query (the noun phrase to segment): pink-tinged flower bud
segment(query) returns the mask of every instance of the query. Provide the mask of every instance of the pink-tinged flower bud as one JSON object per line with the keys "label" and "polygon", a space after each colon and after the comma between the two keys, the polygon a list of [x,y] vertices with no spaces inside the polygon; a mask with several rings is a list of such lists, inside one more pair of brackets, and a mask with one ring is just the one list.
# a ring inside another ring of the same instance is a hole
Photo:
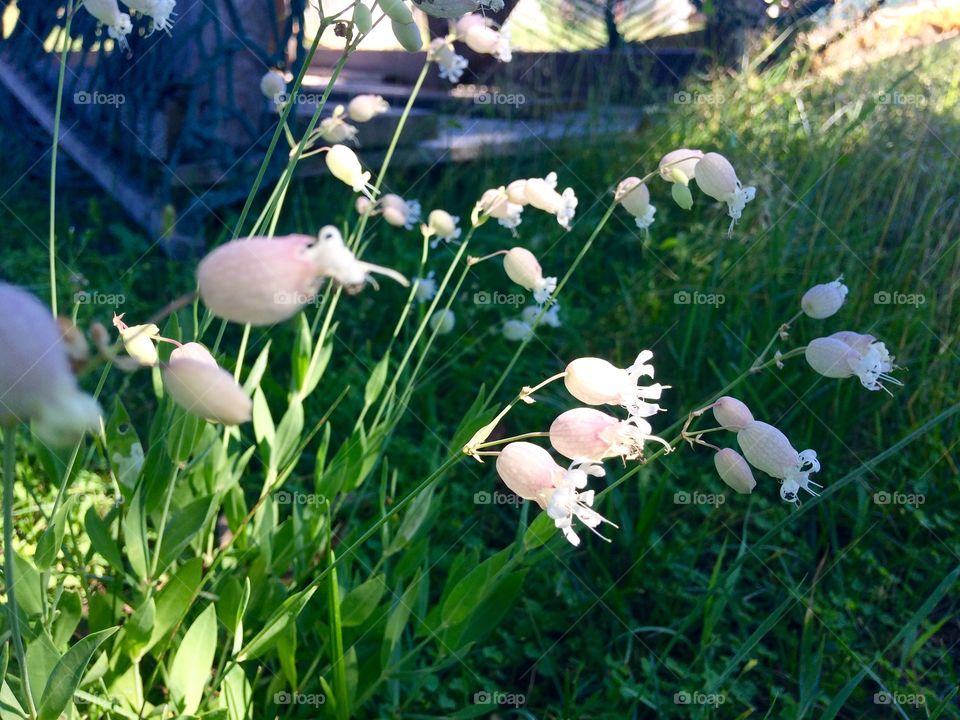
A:
{"label": "pink-tinged flower bud", "polygon": [[497,219],[500,225],[512,230],[521,223],[523,206],[509,200],[505,188],[500,187],[485,191],[476,205],[471,219],[474,226],[478,223],[480,213],[484,213]]}
{"label": "pink-tinged flower bud", "polygon": [[351,99],[347,106],[347,113],[351,120],[362,123],[367,122],[379,115],[389,111],[390,105],[382,96],[369,94],[357,96]]}
{"label": "pink-tinged flower bud", "polygon": [[455,316],[452,310],[446,309],[442,309],[437,311],[430,317],[429,322],[430,328],[436,331],[438,335],[446,335],[453,331],[455,324]]}
{"label": "pink-tinged flower bud", "polygon": [[284,76],[279,70],[270,70],[261,77],[260,84],[260,89],[263,95],[269,99],[279,102],[282,101],[287,91],[287,84]]}
{"label": "pink-tinged flower bud", "polygon": [[706,153],[696,165],[694,174],[698,187],[709,196],[728,205],[728,211],[731,218],[730,231],[740,218],[745,205],[755,198],[755,188],[742,186],[733,167],[727,159],[718,153]]}
{"label": "pink-tinged flower bud", "polygon": [[634,217],[637,227],[642,230],[647,230],[653,222],[656,208],[649,203],[649,191],[646,185],[636,177],[628,177],[619,184],[615,193],[615,197],[628,212]]}
{"label": "pink-tinged flower bud", "polygon": [[509,42],[509,35],[505,30],[498,31],[484,24],[478,23],[472,23],[464,29],[461,40],[473,51],[482,54],[487,54],[495,57],[502,62],[509,62],[512,58],[512,53]]}
{"label": "pink-tinged flower bud", "polygon": [[774,426],[760,421],[753,421],[745,426],[738,434],[737,439],[742,451],[748,462],[756,468],[782,481],[780,491],[783,500],[796,503],[798,490],[803,489],[813,495],[818,494],[811,487],[823,487],[809,479],[809,475],[819,471],[820,465],[815,451],[807,450],[798,453],[784,434]]}
{"label": "pink-tinged flower bud", "polygon": [[738,493],[747,494],[751,493],[756,486],[756,482],[752,472],[746,460],[735,450],[728,448],[724,448],[717,452],[714,457],[715,466],[720,477],[727,485]]}
{"label": "pink-tinged flower bud", "polygon": [[473,13],[464,15],[457,20],[455,24],[455,31],[458,37],[462,37],[472,28],[488,26],[489,22],[485,16]]}
{"label": "pink-tinged flower bud", "polygon": [[723,396],[717,400],[712,409],[714,417],[721,426],[729,431],[738,432],[754,420],[750,410],[741,400],[728,396]]}
{"label": "pink-tinged flower bud", "polygon": [[255,237],[233,240],[213,250],[200,262],[197,273],[201,300],[218,317],[235,322],[257,325],[268,325],[281,322],[293,316],[307,303],[313,300],[322,280],[314,255],[314,238],[304,235],[290,235],[277,238]]}
{"label": "pink-tinged flower bud", "polygon": [[379,4],[382,11],[393,21],[403,24],[413,23],[413,16],[409,8],[403,0],[380,0]]}
{"label": "pink-tinged flower bud", "polygon": [[164,386],[172,399],[187,412],[210,421],[230,425],[236,425],[249,421],[252,414],[252,402],[230,373],[219,367],[211,354],[202,346],[196,343],[187,343],[172,352],[169,361],[162,369]]}
{"label": "pink-tinged flower bud", "polygon": [[680,184],[686,186],[689,180],[694,177],[696,165],[705,154],[699,150],[682,148],[668,153],[659,162],[659,171],[661,178],[668,182]]}
{"label": "pink-tinged flower bud", "polygon": [[395,20],[391,20],[391,25],[393,33],[395,37],[403,48],[409,52],[417,52],[421,50],[423,46],[423,42],[420,30],[415,22],[402,23]]}
{"label": "pink-tinged flower bud", "polygon": [[551,444],[560,454],[572,460],[584,460],[599,461],[608,457],[620,457],[631,459],[642,457],[644,443],[648,440],[655,440],[668,447],[666,442],[652,434],[652,428],[642,417],[624,421],[592,408],[576,408],[559,415],[551,425],[549,433]]}
{"label": "pink-tinged flower bud", "polygon": [[365,196],[360,194],[356,199],[355,204],[355,210],[361,216],[368,213],[373,214],[375,207],[375,203]]}
{"label": "pink-tinged flower bud", "polygon": [[534,444],[520,441],[507,444],[497,457],[496,466],[498,474],[508,488],[521,498],[536,501],[541,507],[545,507],[559,479],[563,476],[564,470],[553,459],[548,451]]}
{"label": "pink-tinged flower bud", "polygon": [[539,263],[534,255],[523,247],[514,247],[508,251],[504,257],[504,268],[506,273],[511,280],[527,290],[532,292],[537,303],[542,304],[547,301],[556,288],[557,282],[555,277],[544,277]]}
{"label": "pink-tinged flower bud", "polygon": [[101,413],[97,402],[78,388],[58,324],[46,307],[32,295],[15,286],[0,282],[0,425],[33,421],[33,430],[40,440],[52,446],[67,447],[76,444],[86,432],[95,432],[99,429]]}
{"label": "pink-tinged flower bud", "polygon": [[806,315],[815,319],[824,319],[835,314],[843,304],[848,293],[848,288],[842,282],[842,276],[836,280],[829,283],[815,285],[804,294],[801,300],[801,308]]}
{"label": "pink-tinged flower bud", "polygon": [[369,183],[371,173],[363,171],[359,160],[354,151],[342,144],[332,146],[325,154],[325,161],[332,174],[338,179],[349,186],[356,192],[361,192],[372,198],[372,188]]}
{"label": "pink-tinged flower bud", "polygon": [[857,377],[866,389],[873,391],[882,389],[889,392],[883,383],[900,386],[903,384],[889,373],[896,369],[893,357],[882,342],[875,342],[873,336],[846,332],[840,332],[828,337],[815,339],[806,347],[805,356],[811,367],[817,372],[827,377],[836,378]]}

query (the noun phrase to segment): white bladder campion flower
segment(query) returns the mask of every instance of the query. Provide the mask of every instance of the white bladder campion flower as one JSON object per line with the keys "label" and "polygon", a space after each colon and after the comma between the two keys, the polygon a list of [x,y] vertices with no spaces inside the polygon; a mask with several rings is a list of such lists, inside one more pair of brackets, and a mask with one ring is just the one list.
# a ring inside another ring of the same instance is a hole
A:
{"label": "white bladder campion flower", "polygon": [[503,29],[498,30],[493,27],[492,21],[480,15],[466,15],[456,22],[456,36],[473,51],[482,54],[487,54],[495,57],[502,62],[509,62],[512,58],[509,33]]}
{"label": "white bladder campion flower", "polygon": [[380,210],[383,218],[388,224],[410,230],[420,221],[421,211],[421,206],[418,200],[406,200],[400,196],[389,192],[380,198]]}
{"label": "white bladder campion flower", "polygon": [[415,279],[417,283],[415,297],[416,301],[422,304],[431,300],[436,296],[437,290],[437,284],[434,271],[429,271],[426,277]]}
{"label": "white bladder campion flower", "polygon": [[468,62],[466,58],[456,53],[451,38],[436,38],[431,41],[427,59],[437,64],[440,78],[448,80],[452,85],[459,82],[464,72],[468,66]]}
{"label": "white bladder campion flower", "polygon": [[591,357],[578,358],[567,365],[564,375],[564,382],[567,389],[574,397],[588,405],[601,405],[606,404],[622,406],[628,411],[631,419],[649,417],[660,411],[660,405],[648,401],[659,400],[665,387],[658,383],[643,387],[637,384],[641,377],[654,377],[654,367],[648,363],[654,355],[650,350],[643,350],[630,367],[625,369],[617,368],[604,359]]}
{"label": "white bladder campion flower", "polygon": [[726,203],[731,221],[729,229],[732,233],[733,227],[740,218],[745,205],[754,199],[756,192],[754,187],[743,187],[737,176],[733,167],[725,157],[717,153],[706,153],[696,164],[694,171],[694,176],[698,186],[704,193],[718,201]]}
{"label": "white bladder campion flower", "polygon": [[325,160],[329,169],[334,176],[349,186],[356,192],[360,192],[369,198],[373,199],[373,188],[370,184],[371,172],[363,170],[359,160],[354,151],[342,144],[335,144],[325,154]]}
{"label": "white bladder campion flower", "polygon": [[446,335],[453,331],[455,324],[455,316],[453,311],[449,309],[442,309],[433,313],[429,320],[430,329],[436,331],[438,335]]}
{"label": "white bladder campion flower", "polygon": [[175,0],[123,0],[128,8],[143,15],[151,18],[151,28],[149,34],[158,31],[167,31],[173,27],[172,18],[176,4]]}
{"label": "white bladder campion flower", "polygon": [[702,150],[682,148],[670,152],[663,156],[658,168],[661,178],[670,183],[678,183],[686,187],[690,179],[694,178],[696,165],[704,155]]}
{"label": "white bladder campion flower", "polygon": [[560,303],[553,303],[550,307],[545,310],[540,306],[531,306],[525,307],[521,314],[521,320],[532,327],[539,317],[539,325],[557,328],[562,325],[559,315]]}
{"label": "white bladder campion flower", "polygon": [[715,418],[721,427],[729,431],[738,432],[755,419],[752,413],[742,401],[729,396],[723,396],[713,404],[712,409]]}
{"label": "white bladder campion flower", "polygon": [[305,305],[313,301],[324,278],[329,278],[344,286],[350,292],[358,292],[374,272],[382,274],[405,286],[410,285],[403,276],[393,270],[361,261],[345,245],[339,231],[334,226],[324,226],[318,237],[296,234],[276,238],[256,237],[233,240],[211,251],[199,264],[197,273],[200,296],[206,306],[217,316],[230,321],[255,325],[268,325],[281,322],[293,316]]}
{"label": "white bladder campion flower", "polygon": [[275,69],[271,69],[262,76],[260,82],[260,90],[265,97],[278,103],[284,102],[287,90],[287,84],[283,73]]}
{"label": "white bladder campion flower", "polygon": [[584,460],[599,461],[609,457],[622,457],[626,459],[634,459],[643,457],[643,449],[645,441],[654,440],[669,448],[669,444],[661,438],[655,436],[649,423],[642,418],[635,417],[628,420],[622,420],[592,408],[577,408],[563,413],[554,420],[549,431],[551,445],[560,454],[572,460]]}
{"label": "white bladder campion flower", "polygon": [[797,452],[783,433],[775,427],[766,423],[754,420],[737,433],[737,439],[744,456],[752,466],[781,481],[780,494],[782,499],[789,502],[798,502],[797,494],[801,488],[815,497],[818,493],[811,487],[822,488],[822,486],[809,479],[810,475],[818,471],[820,467],[816,452],[809,449],[802,452]]}
{"label": "white bladder campion flower", "polygon": [[334,110],[332,116],[325,118],[320,122],[318,129],[318,133],[326,142],[333,143],[354,142],[358,132],[357,128],[344,120],[344,110],[343,106],[337,106]]}
{"label": "white bladder campion flower", "polygon": [[478,225],[481,213],[497,219],[499,224],[513,231],[521,222],[522,218],[523,205],[509,200],[506,188],[500,187],[485,191],[474,208],[471,219],[473,225]]}
{"label": "white bladder campion flower", "polygon": [[[517,193],[516,188],[522,187],[522,196],[525,203],[556,216],[558,223],[566,229],[570,230],[570,224],[575,214],[578,201],[573,188],[567,188],[561,193],[557,191],[557,176],[556,172],[551,172],[544,178],[529,178],[522,181],[522,185],[512,184],[508,188],[508,198],[514,202],[519,202],[513,198]],[[511,193],[511,187],[516,189]]]}
{"label": "white bladder campion flower", "polygon": [[594,501],[594,490],[585,491],[589,477],[602,477],[605,473],[601,465],[588,462],[574,462],[566,471],[556,463],[547,451],[534,444],[520,441],[508,444],[498,456],[496,466],[498,474],[505,484],[520,497],[537,502],[545,510],[570,543],[577,547],[580,543],[579,537],[573,529],[572,522],[575,517],[597,534],[596,528],[603,522],[613,525],[591,508]]}
{"label": "white bladder campion flower", "polygon": [[159,326],[152,324],[129,326],[124,323],[122,314],[113,316],[113,324],[120,334],[126,352],[142,366],[152,367],[157,365],[159,361],[158,352],[154,343],[160,332]]}
{"label": "white bladder campion flower", "polygon": [[219,366],[208,350],[198,343],[187,343],[175,349],[161,371],[164,386],[172,399],[187,412],[207,420],[228,425],[236,425],[249,421],[252,414],[252,402],[231,374]]}
{"label": "white bladder campion flower", "polygon": [[806,315],[815,319],[825,319],[835,314],[844,303],[848,292],[847,286],[842,283],[843,277],[841,276],[835,280],[828,283],[815,285],[808,290],[801,299],[801,308]]}
{"label": "white bladder campion flower", "polygon": [[656,208],[650,202],[649,188],[636,177],[628,177],[619,183],[615,195],[615,199],[635,218],[635,222],[638,228],[645,231],[653,224]]}
{"label": "white bladder campion flower", "polygon": [[511,280],[532,293],[536,302],[541,305],[548,300],[557,287],[557,277],[544,277],[540,264],[535,256],[530,251],[520,247],[514,247],[504,254],[504,270]]}
{"label": "white bladder campion flower", "polygon": [[80,390],[71,369],[68,353],[58,323],[47,308],[31,294],[15,286],[0,282],[0,424],[6,427],[18,423],[33,422],[33,431],[42,442],[55,447],[68,447],[77,444],[85,433],[99,431],[102,411],[95,399]]}
{"label": "white bladder campion flower", "polygon": [[716,469],[724,483],[737,492],[743,494],[750,494],[757,484],[749,465],[741,454],[730,448],[723,448],[714,455],[714,461]]}
{"label": "white bladder campion flower", "polygon": [[382,96],[370,94],[365,94],[356,96],[349,101],[346,110],[348,117],[355,122],[363,123],[368,121],[381,114],[388,112],[390,108],[389,104]]}
{"label": "white bladder campion flower", "polygon": [[805,349],[805,356],[809,365],[818,373],[831,378],[844,378],[856,376],[866,389],[873,391],[884,389],[888,392],[885,383],[899,386],[903,384],[889,373],[896,369],[893,357],[882,342],[877,342],[873,336],[843,331],[827,337],[818,338],[810,342]]}
{"label": "white bladder campion flower", "polygon": [[486,8],[493,12],[499,12],[504,6],[503,0],[414,0],[415,5],[426,13],[434,17],[448,19],[455,19],[467,13]]}
{"label": "white bladder campion flower", "polygon": [[85,0],[83,7],[103,25],[107,28],[108,37],[116,41],[119,47],[125,52],[129,50],[129,46],[127,38],[133,27],[131,19],[129,15],[120,11],[117,0]]}
{"label": "white bladder campion flower", "polygon": [[427,230],[432,238],[431,243],[431,247],[435,248],[441,242],[451,242],[457,240],[461,235],[461,230],[459,227],[460,218],[449,213],[441,209],[435,209],[429,213],[427,220]]}

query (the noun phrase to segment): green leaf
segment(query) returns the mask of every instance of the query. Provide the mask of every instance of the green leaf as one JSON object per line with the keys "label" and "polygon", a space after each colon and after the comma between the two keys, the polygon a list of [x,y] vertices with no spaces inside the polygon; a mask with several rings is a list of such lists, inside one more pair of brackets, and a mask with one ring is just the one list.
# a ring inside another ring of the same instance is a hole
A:
{"label": "green leaf", "polygon": [[34,562],[39,569],[44,570],[51,568],[56,560],[62,544],[65,527],[66,515],[76,501],[76,496],[69,496],[66,501],[62,503],[39,539],[34,557]]}
{"label": "green leaf", "polygon": [[90,660],[101,644],[116,632],[118,628],[110,628],[86,636],[71,647],[57,663],[43,692],[38,711],[38,720],[57,720],[71,702],[74,692],[79,686]]}
{"label": "green leaf", "polygon": [[389,368],[389,363],[390,355],[388,351],[372,370],[364,391],[364,408],[367,408],[373,404],[379,396],[383,389]]}
{"label": "green leaf", "polygon": [[165,526],[164,534],[160,542],[157,570],[157,575],[161,574],[173,561],[177,559],[184,549],[196,536],[200,530],[210,518],[215,507],[214,496],[208,496],[194,500],[174,513]]}
{"label": "green leaf", "polygon": [[415,535],[428,516],[430,509],[433,495],[436,485],[432,485],[414,498],[405,514],[397,532],[384,552],[384,556],[389,556],[395,554],[405,547]]}
{"label": "green leaf", "polygon": [[255,388],[259,388],[260,383],[267,366],[270,348],[272,341],[268,341],[249,371],[243,386],[244,391],[248,394],[252,392]]}
{"label": "green leaf", "polygon": [[26,648],[26,654],[27,674],[30,681],[32,697],[35,705],[41,701],[43,691],[52,675],[53,671],[61,656],[59,652],[48,635],[42,632]]}
{"label": "green leaf", "polygon": [[65,648],[80,622],[83,616],[83,610],[80,593],[70,590],[64,590],[56,604],[56,618],[51,629],[51,636],[56,647]]}
{"label": "green leaf", "polygon": [[143,483],[135,493],[123,519],[123,526],[124,544],[127,558],[137,577],[142,581],[146,581],[149,573],[148,553],[146,531],[146,519],[143,507]]}
{"label": "green leaf", "polygon": [[207,424],[206,420],[187,412],[178,406],[173,406],[169,422],[166,443],[166,449],[170,459],[177,463],[184,463],[193,455],[201,439]]}
{"label": "green leaf", "polygon": [[171,697],[184,714],[191,715],[198,709],[203,696],[203,691],[210,677],[216,648],[217,632],[217,624],[215,607],[211,602],[193,622],[180,643],[169,672],[169,688]]}
{"label": "green leaf", "polygon": [[107,445],[109,452],[110,465],[121,488],[131,493],[135,486],[144,462],[144,455],[143,448],[129,415],[119,397],[114,400],[113,411],[105,428]]}
{"label": "green leaf", "polygon": [[229,720],[251,720],[253,703],[251,686],[242,667],[234,664],[224,677],[220,699],[222,705],[226,708]]}
{"label": "green leaf", "polygon": [[155,622],[152,630],[150,639],[143,651],[146,651],[153,647],[171,631],[186,615],[201,584],[202,558],[197,557],[184,562],[171,577],[165,586],[157,593]]}
{"label": "green leaf", "polygon": [[332,355],[333,345],[333,337],[336,331],[336,323],[329,330],[323,344],[314,348],[310,363],[305,371],[303,380],[300,385],[299,394],[302,399],[311,394],[318,384],[323,375]]}
{"label": "green leaf", "polygon": [[152,635],[156,620],[156,601],[152,595],[132,614],[124,626],[125,634],[125,643],[131,655],[136,659],[142,658],[145,648],[148,644]]}
{"label": "green leaf", "polygon": [[294,455],[299,444],[304,425],[304,413],[302,403],[299,397],[294,396],[291,400],[289,407],[278,425],[270,455],[271,466],[278,471],[294,459]]}
{"label": "green leaf", "polygon": [[266,444],[267,447],[272,448],[274,444],[275,434],[275,428],[271,413],[262,389],[258,388],[254,391],[253,400],[252,418],[255,437],[258,444]]}
{"label": "green leaf", "polygon": [[270,617],[258,633],[240,652],[237,656],[239,662],[258,657],[273,647],[277,640],[280,633],[290,624],[294,622],[299,614],[315,592],[316,587],[312,587],[288,597],[282,604]]}
{"label": "green leaf", "polygon": [[459,581],[447,597],[443,600],[441,615],[444,625],[453,626],[467,619],[486,596],[491,581],[506,563],[508,558],[507,551],[501,551],[475,568]]}
{"label": "green leaf", "polygon": [[123,561],[119,548],[112,538],[108,527],[99,516],[95,508],[91,506],[85,514],[84,525],[94,550],[103,557],[112,568],[122,575],[124,571]]}
{"label": "green leaf", "polygon": [[346,627],[352,627],[362,625],[375,611],[386,589],[385,578],[381,575],[375,575],[349,592],[341,601],[341,626]]}
{"label": "green leaf", "polygon": [[525,550],[529,551],[544,545],[554,533],[556,529],[553,519],[545,512],[538,514],[530,524],[524,534],[523,543]]}
{"label": "green leaf", "polygon": [[385,667],[389,658],[400,639],[405,628],[420,589],[421,574],[419,570],[390,613],[385,626],[382,653],[382,663]]}
{"label": "green leaf", "polygon": [[29,616],[42,614],[43,609],[41,577],[34,565],[15,551],[13,556],[14,570],[13,578],[15,583],[17,602],[21,610]]}

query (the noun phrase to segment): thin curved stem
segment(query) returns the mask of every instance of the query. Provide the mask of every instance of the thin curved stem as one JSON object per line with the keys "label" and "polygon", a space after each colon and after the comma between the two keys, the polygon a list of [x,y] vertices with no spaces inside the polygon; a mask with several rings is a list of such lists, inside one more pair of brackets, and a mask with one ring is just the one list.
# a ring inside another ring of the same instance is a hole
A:
{"label": "thin curved stem", "polygon": [[50,190],[49,205],[49,236],[48,247],[50,290],[50,298],[52,314],[56,317],[58,312],[56,263],[56,233],[55,226],[56,204],[56,181],[62,107],[63,92],[68,53],[70,49],[70,32],[73,16],[73,0],[68,0],[66,10],[66,19],[64,29],[63,47],[60,56],[60,63],[57,94],[54,116],[53,133],[53,142],[51,154]]}

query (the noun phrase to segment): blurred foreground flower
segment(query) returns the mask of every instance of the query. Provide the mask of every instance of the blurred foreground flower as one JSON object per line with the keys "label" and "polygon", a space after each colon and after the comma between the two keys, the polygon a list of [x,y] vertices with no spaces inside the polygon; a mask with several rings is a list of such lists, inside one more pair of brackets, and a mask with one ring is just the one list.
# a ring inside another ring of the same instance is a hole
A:
{"label": "blurred foreground flower", "polygon": [[428,59],[437,64],[440,78],[448,80],[452,85],[459,82],[468,65],[467,59],[456,53],[452,41],[448,38],[434,38],[431,42],[428,54]]}
{"label": "blurred foreground flower", "polygon": [[128,8],[143,15],[151,18],[151,28],[148,36],[154,32],[158,31],[166,31],[173,27],[172,17],[176,4],[175,0],[123,0]]}
{"label": "blurred foreground flower", "polygon": [[81,391],[71,370],[68,354],[57,322],[46,307],[31,294],[15,286],[0,282],[0,426],[33,421],[33,431],[42,442],[55,447],[68,447],[79,442],[84,433],[99,431],[101,419],[100,407],[94,398]]}
{"label": "blurred foreground flower", "polygon": [[379,203],[383,219],[391,225],[409,230],[420,221],[421,213],[421,206],[418,200],[406,200],[400,196],[392,193],[388,193],[382,196]]}
{"label": "blurred foreground flower", "polygon": [[390,105],[382,96],[369,94],[365,94],[356,96],[350,100],[346,108],[346,112],[350,119],[356,122],[362,123],[367,122],[379,115],[385,113],[390,110]]}
{"label": "blurred foreground flower", "polygon": [[509,32],[503,29],[495,29],[493,21],[481,15],[472,14],[462,17],[456,24],[456,30],[457,38],[463,42],[474,52],[491,55],[502,62],[509,62],[512,58]]}

